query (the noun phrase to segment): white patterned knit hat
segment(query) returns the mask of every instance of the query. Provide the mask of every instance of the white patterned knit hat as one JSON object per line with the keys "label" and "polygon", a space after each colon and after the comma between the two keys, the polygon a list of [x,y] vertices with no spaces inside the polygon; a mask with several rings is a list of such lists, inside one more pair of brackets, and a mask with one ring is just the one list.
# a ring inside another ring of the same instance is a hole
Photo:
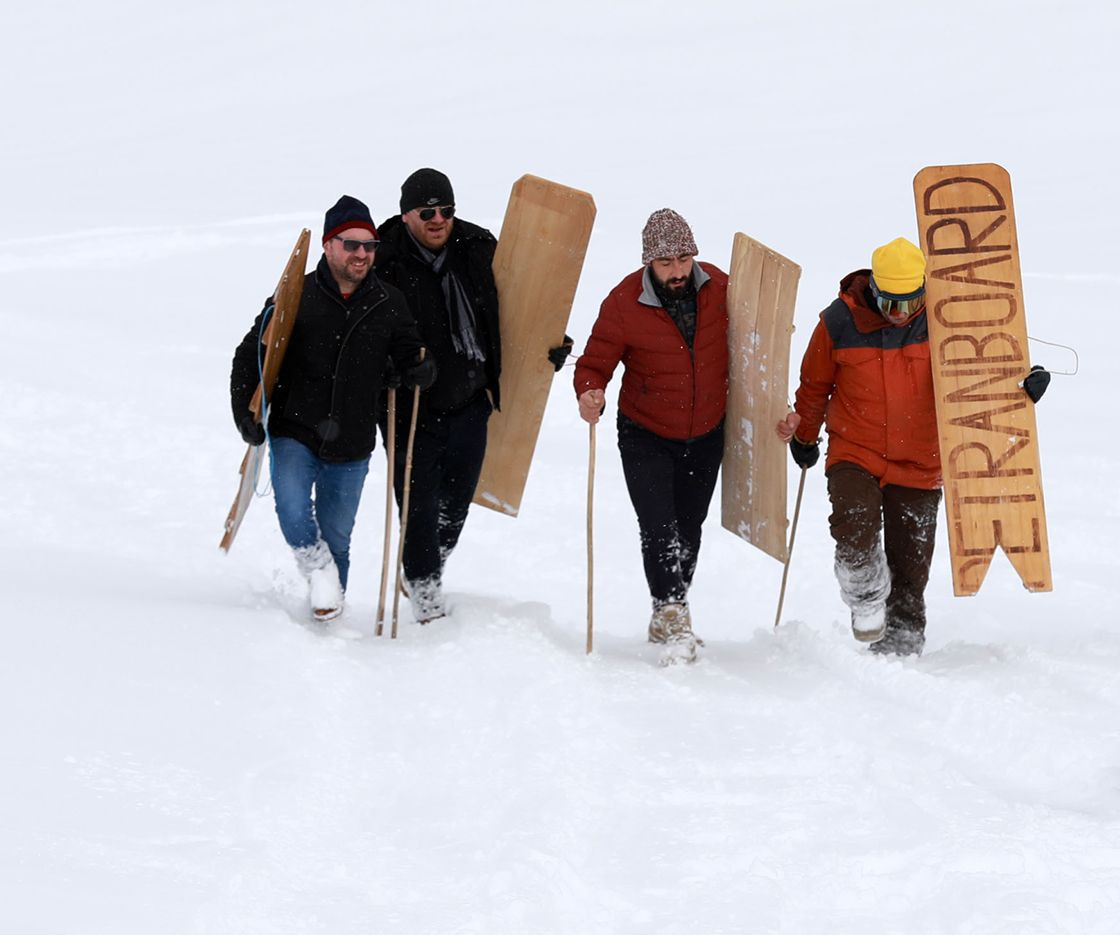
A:
{"label": "white patterned knit hat", "polygon": [[648,265],[653,259],[676,257],[684,255],[695,256],[698,251],[691,229],[683,217],[671,209],[663,208],[651,213],[642,232],[642,265]]}

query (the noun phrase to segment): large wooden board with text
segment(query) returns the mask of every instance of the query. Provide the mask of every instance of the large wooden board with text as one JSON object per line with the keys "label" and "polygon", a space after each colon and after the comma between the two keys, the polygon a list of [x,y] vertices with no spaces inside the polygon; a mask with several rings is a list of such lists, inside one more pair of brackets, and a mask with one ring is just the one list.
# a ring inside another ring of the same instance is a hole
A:
{"label": "large wooden board with text", "polygon": [[547,358],[548,349],[562,344],[597,210],[590,194],[527,174],[514,183],[492,266],[498,290],[502,353],[501,410],[490,417],[486,455],[473,502],[513,517],[518,514],[550,388],[556,375]]}
{"label": "large wooden board with text", "polygon": [[795,302],[802,267],[745,234],[736,233],[733,244],[727,301],[729,321],[729,385],[722,470],[721,519],[723,527],[783,563],[787,558],[787,448],[773,429],[788,413],[787,401],[790,341]]}
{"label": "large wooden board with text", "polygon": [[[302,229],[272,297],[273,308],[261,340],[266,347],[261,367],[262,378],[251,400],[250,409],[258,423],[262,418],[262,402],[275,385],[297,315],[304,281],[310,242],[310,230]],[[248,446],[241,465],[238,492],[227,516],[220,548],[228,552],[253,497],[266,446]]]}
{"label": "large wooden board with text", "polygon": [[945,494],[945,506],[955,595],[972,595],[980,589],[996,548],[1002,549],[1029,591],[1050,591],[1052,586],[1035,412],[1020,384],[1030,367],[1021,272],[1010,176],[1001,166],[991,164],[926,167],[915,176],[914,187],[921,246],[927,261],[927,312]]}

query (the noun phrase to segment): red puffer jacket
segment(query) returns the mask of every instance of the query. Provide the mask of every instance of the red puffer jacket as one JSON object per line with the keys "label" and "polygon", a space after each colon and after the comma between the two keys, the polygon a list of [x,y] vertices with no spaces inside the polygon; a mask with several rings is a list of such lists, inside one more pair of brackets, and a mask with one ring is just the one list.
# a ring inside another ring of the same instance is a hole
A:
{"label": "red puffer jacket", "polygon": [[843,278],[839,298],[822,312],[804,357],[795,408],[802,421],[795,435],[804,442],[816,439],[823,422],[829,435],[827,468],[841,461],[855,463],[879,478],[882,486],[890,484],[922,489],[938,489],[942,482],[927,322],[924,311],[902,326],[893,326],[864,300],[870,270],[859,270]]}
{"label": "red puffer jacket", "polygon": [[683,440],[705,435],[721,423],[726,410],[728,357],[727,341],[726,274],[711,264],[698,262],[697,323],[691,351],[678,328],[643,280],[646,266],[627,276],[604,300],[585,349],[576,366],[574,382],[577,397],[590,389],[605,389],[620,361],[625,365],[618,405],[621,413],[661,437]]}

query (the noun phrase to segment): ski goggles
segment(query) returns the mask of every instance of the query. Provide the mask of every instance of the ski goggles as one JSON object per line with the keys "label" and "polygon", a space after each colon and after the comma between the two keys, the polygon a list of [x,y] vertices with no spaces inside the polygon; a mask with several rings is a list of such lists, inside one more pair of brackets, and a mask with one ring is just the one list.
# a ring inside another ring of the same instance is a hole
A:
{"label": "ski goggles", "polygon": [[917,314],[924,310],[926,306],[925,283],[916,291],[903,295],[898,295],[881,291],[872,278],[870,286],[878,308],[883,315],[895,319],[904,319]]}
{"label": "ski goggles", "polygon": [[452,205],[448,206],[422,208],[418,210],[418,215],[421,221],[431,221],[435,216],[437,211],[444,220],[448,220],[454,217],[456,208]]}
{"label": "ski goggles", "polygon": [[344,250],[348,253],[356,253],[360,248],[364,248],[366,253],[372,254],[377,248],[381,242],[377,239],[366,240],[346,239],[336,236],[333,238],[341,242]]}

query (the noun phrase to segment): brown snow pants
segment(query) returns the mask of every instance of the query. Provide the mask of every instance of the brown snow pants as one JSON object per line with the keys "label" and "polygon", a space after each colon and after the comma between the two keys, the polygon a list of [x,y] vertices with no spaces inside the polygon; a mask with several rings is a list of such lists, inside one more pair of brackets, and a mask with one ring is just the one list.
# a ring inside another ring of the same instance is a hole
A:
{"label": "brown snow pants", "polygon": [[[829,520],[831,534],[836,544],[837,576],[842,588],[852,586],[852,570],[867,569],[883,563],[883,552],[890,577],[889,592],[886,598],[886,619],[888,630],[907,630],[923,633],[926,623],[924,595],[934,549],[937,513],[942,492],[892,485],[881,487],[878,479],[865,469],[849,462],[838,462],[827,471],[828,489],[833,510]],[[859,596],[845,594],[845,602],[852,606]]]}

